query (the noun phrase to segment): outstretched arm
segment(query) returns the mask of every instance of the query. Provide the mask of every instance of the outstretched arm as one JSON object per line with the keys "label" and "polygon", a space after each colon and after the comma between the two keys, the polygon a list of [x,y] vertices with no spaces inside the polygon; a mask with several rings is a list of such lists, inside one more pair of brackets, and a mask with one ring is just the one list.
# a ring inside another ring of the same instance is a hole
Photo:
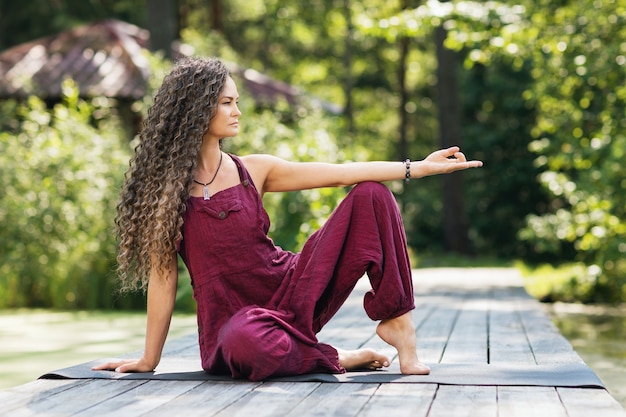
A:
{"label": "outstretched arm", "polygon": [[168,332],[175,303],[178,278],[178,269],[176,254],[173,253],[168,264],[168,270],[166,274],[153,270],[149,281],[147,295],[147,318],[144,356],[138,359],[120,360],[99,365],[92,368],[94,370],[114,370],[118,372],[149,372],[154,370],[159,363]]}
{"label": "outstretched arm", "polygon": [[[251,155],[243,158],[246,166],[252,174],[254,182],[265,192],[291,191],[315,188],[341,186],[347,186],[366,181],[384,182],[394,180],[404,179],[406,174],[406,166],[404,162],[396,161],[359,162],[340,164],[318,163],[319,162],[303,163],[291,162],[269,155]],[[457,146],[433,152],[423,160],[410,162],[410,172],[411,178],[418,178],[433,175],[449,173],[456,171],[483,166],[481,161],[468,161]]]}

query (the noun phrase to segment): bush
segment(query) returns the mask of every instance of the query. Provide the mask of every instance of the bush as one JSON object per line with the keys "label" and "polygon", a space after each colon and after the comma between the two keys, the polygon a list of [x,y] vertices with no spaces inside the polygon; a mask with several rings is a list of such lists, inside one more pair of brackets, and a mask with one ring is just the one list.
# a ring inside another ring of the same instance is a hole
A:
{"label": "bush", "polygon": [[128,141],[108,100],[100,98],[89,103],[79,99],[77,88],[70,80],[63,85],[64,99],[49,110],[41,99],[30,97],[25,103],[5,102],[0,115],[0,203],[0,307],[107,308],[116,302],[112,273],[115,250],[115,242],[111,227],[119,188],[129,159]]}

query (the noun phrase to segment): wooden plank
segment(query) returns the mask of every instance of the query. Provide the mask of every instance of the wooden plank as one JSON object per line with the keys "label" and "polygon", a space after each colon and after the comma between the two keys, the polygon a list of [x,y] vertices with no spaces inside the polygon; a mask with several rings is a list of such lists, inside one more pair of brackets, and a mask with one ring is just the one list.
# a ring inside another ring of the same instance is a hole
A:
{"label": "wooden plank", "polygon": [[420,360],[426,363],[439,363],[453,328],[459,315],[464,295],[454,292],[435,292],[432,297],[436,297],[440,302],[431,313],[421,324],[416,333],[417,337],[418,353]]}
{"label": "wooden plank", "polygon": [[458,317],[445,349],[441,362],[444,363],[487,363],[488,342],[487,331],[487,320],[489,301],[489,297],[487,293],[476,291],[469,294],[463,303]]}
{"label": "wooden plank", "polygon": [[443,385],[438,388],[433,404],[427,417],[497,417],[497,396],[496,387],[490,386],[447,386]]}
{"label": "wooden plank", "polygon": [[546,416],[555,417],[569,417],[560,400],[558,393],[553,387],[498,387],[497,391],[498,397],[498,417],[542,417]]}
{"label": "wooden plank", "polygon": [[85,380],[38,380],[15,387],[0,391],[0,403],[2,412],[9,416],[13,409],[23,408],[34,402],[39,398],[54,396],[64,391],[73,389],[88,382]]}
{"label": "wooden plank", "polygon": [[87,383],[76,385],[69,389],[59,392],[54,395],[34,395],[28,403],[23,407],[16,409],[11,412],[11,417],[20,417],[50,415],[64,416],[79,413],[100,403],[106,402],[117,396],[138,386],[146,383],[146,381],[128,380],[88,380]]}
{"label": "wooden plank", "polygon": [[437,391],[437,385],[433,384],[381,384],[375,393],[359,413],[357,417],[378,417],[382,416],[405,417],[418,417],[427,416],[431,405]]}
{"label": "wooden plank", "polygon": [[158,416],[170,417],[176,415],[188,417],[203,416],[211,416],[232,405],[249,394],[256,388],[262,385],[261,383],[245,381],[217,382],[208,381],[199,385],[150,412],[150,417],[160,417]]}
{"label": "wooden plank", "polygon": [[105,402],[101,402],[74,415],[89,417],[96,416],[100,417],[113,416],[118,417],[122,409],[125,416],[138,415],[149,413],[168,402],[182,395],[196,387],[202,383],[201,381],[151,381],[137,386],[112,398]]}
{"label": "wooden plank", "polygon": [[489,310],[489,363],[494,364],[519,363],[536,364],[535,358],[527,338],[524,326],[522,322],[514,300],[519,297],[519,294],[512,293],[511,289],[505,288],[501,289],[494,289]]}
{"label": "wooden plank", "polygon": [[519,313],[521,322],[522,322],[535,359],[538,364],[579,363],[584,363],[579,355],[574,351],[572,346],[566,338],[562,336],[547,314],[542,310],[540,304],[535,300],[527,298],[513,300]]}
{"label": "wooden plank", "polygon": [[319,387],[319,383],[306,382],[290,383],[268,382],[257,387],[234,403],[231,404],[214,415],[224,417],[251,416],[260,417],[273,417],[290,413],[293,409],[297,407],[302,400],[308,396]]}
{"label": "wooden plank", "polygon": [[568,388],[557,388],[557,391],[567,411],[568,417],[626,417],[626,412],[620,403],[611,396],[606,390],[600,389]]}
{"label": "wooden plank", "polygon": [[289,412],[280,415],[294,417],[315,416],[356,417],[360,411],[378,388],[378,384],[360,384],[350,383],[348,384],[321,384]]}

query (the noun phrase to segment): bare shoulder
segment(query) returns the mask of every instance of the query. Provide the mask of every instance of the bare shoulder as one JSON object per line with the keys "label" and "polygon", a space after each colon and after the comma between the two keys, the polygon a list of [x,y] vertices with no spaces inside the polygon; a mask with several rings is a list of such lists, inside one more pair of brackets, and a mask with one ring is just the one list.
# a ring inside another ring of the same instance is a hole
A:
{"label": "bare shoulder", "polygon": [[281,159],[275,156],[268,154],[248,154],[250,155],[241,156],[240,159],[248,165],[270,165],[275,163],[278,161],[282,161]]}
{"label": "bare shoulder", "polygon": [[244,156],[240,157],[247,169],[252,173],[263,175],[265,175],[277,164],[285,161],[279,158],[272,155],[266,154],[251,154]]}
{"label": "bare shoulder", "polygon": [[265,188],[265,184],[270,173],[275,167],[285,163],[285,161],[272,155],[266,154],[252,154],[240,157],[255,183],[259,189],[264,190]]}

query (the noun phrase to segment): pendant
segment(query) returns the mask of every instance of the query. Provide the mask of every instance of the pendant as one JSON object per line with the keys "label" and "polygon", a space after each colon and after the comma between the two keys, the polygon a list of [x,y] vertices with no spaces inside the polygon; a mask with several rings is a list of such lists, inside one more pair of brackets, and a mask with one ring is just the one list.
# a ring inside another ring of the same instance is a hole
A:
{"label": "pendant", "polygon": [[207,186],[203,186],[203,196],[204,200],[210,200],[210,196],[209,191]]}

